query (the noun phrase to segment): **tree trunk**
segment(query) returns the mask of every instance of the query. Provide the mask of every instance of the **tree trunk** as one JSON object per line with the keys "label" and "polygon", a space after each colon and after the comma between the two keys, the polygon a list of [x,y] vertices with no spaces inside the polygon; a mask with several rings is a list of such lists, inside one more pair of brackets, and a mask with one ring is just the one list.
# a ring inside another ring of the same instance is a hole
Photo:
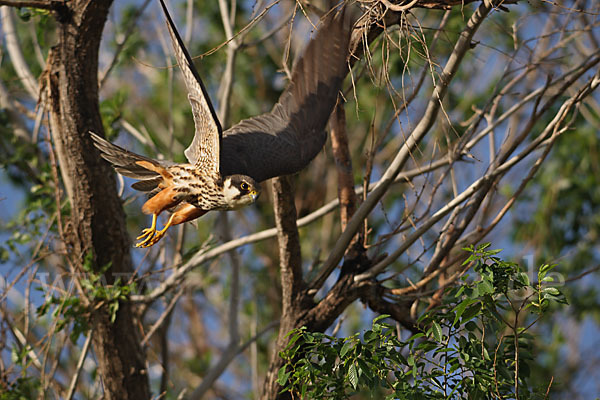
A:
{"label": "tree trunk", "polygon": [[[71,206],[71,213],[65,236],[67,254],[76,269],[81,273],[86,257],[92,258],[92,270],[97,271],[110,264],[102,282],[113,283],[118,276],[129,275],[133,273],[129,250],[131,245],[125,226],[125,216],[116,189],[114,174],[106,162],[100,158],[90,139],[88,131],[103,133],[98,101],[98,52],[103,29],[112,0],[80,0],[68,2],[56,15],[58,23],[57,31],[58,43],[50,52],[42,84],[45,88],[42,97],[46,96],[50,112],[50,122],[53,140],[64,184]],[[93,330],[93,344],[106,399],[148,399],[150,395],[145,363],[145,355],[141,347],[131,307],[126,303],[121,303],[113,324],[105,306],[94,312],[90,319]]]}

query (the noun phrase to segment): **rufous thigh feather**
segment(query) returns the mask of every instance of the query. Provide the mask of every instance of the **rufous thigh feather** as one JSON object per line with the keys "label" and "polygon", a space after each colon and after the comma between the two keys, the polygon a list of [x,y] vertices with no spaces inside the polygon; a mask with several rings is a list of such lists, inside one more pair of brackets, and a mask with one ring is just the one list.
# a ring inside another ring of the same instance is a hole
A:
{"label": "rufous thigh feather", "polygon": [[145,214],[159,214],[163,211],[167,209],[171,208],[177,205],[181,200],[177,198],[177,193],[172,186],[161,191],[144,203],[142,210]]}
{"label": "rufous thigh feather", "polygon": [[172,225],[176,225],[193,220],[204,215],[207,211],[201,209],[190,204],[185,204],[180,206],[178,210],[174,212],[172,221]]}

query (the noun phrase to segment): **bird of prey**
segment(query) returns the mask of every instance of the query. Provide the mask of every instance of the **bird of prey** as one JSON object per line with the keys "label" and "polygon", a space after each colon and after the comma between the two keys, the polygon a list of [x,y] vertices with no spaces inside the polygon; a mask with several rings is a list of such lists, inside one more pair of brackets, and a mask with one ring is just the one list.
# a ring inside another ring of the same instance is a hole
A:
{"label": "bird of prey", "polygon": [[[136,154],[113,144],[90,131],[91,137],[104,159],[111,163],[118,173],[139,180],[131,186],[137,190],[148,192],[150,197],[142,207],[142,212],[153,215],[151,226],[143,230],[135,247],[149,247],[158,242],[164,235],[169,227],[198,218],[211,210],[230,210],[254,203],[260,193],[259,182],[274,177],[299,172],[321,151],[326,139],[325,127],[335,104],[343,80],[348,70],[347,62],[350,27],[342,12],[331,11],[324,19],[316,35],[309,43],[303,55],[294,66],[290,82],[271,111],[242,121],[224,132],[203,83],[163,1],[159,0],[165,15],[177,62],[183,74],[195,124],[195,135],[191,144],[184,152],[189,163],[183,164],[156,160]],[[164,228],[157,231],[157,218],[165,209],[172,212]]]}

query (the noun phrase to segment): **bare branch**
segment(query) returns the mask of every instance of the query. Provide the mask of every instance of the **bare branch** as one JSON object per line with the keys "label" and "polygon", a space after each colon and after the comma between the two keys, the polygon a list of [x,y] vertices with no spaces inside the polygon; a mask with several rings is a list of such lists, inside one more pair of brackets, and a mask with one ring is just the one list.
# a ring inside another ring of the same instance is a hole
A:
{"label": "bare branch", "polygon": [[[223,373],[225,369],[237,355],[244,351],[254,342],[267,332],[275,327],[279,325],[279,321],[274,321],[265,326],[262,330],[245,342],[235,347],[228,346],[227,350],[222,354],[218,364],[214,366],[204,378],[202,383],[190,396],[191,399],[201,399],[202,397],[218,377]],[[205,382],[207,383],[205,387]]]}
{"label": "bare branch", "polygon": [[345,112],[343,106],[342,99],[338,97],[338,102],[330,119],[331,130],[330,134],[332,145],[331,143],[338,179],[338,197],[340,201],[341,207],[340,213],[342,230],[344,230],[348,221],[355,212],[357,200],[354,188],[354,177],[352,167],[352,162],[348,145],[348,140],[346,130],[346,123]]}
{"label": "bare branch", "polygon": [[[276,237],[277,233],[277,228],[271,228],[266,230],[235,239],[212,248],[206,247],[201,249],[184,264],[174,269],[172,274],[156,288],[146,295],[134,295],[130,297],[130,301],[146,303],[156,300],[166,292],[180,283],[190,271],[207,261],[217,257],[233,249],[249,244]],[[310,214],[297,220],[297,226],[302,227],[306,226],[316,221],[336,209],[339,205],[339,199],[336,198]],[[395,182],[403,182],[418,176],[442,167],[449,164],[451,160],[447,158],[442,159],[431,163],[426,167],[419,168],[399,174],[396,178]],[[356,193],[358,195],[363,193],[363,187],[355,187]],[[380,182],[376,182],[368,186],[370,190]]]}
{"label": "bare branch", "polygon": [[75,372],[72,377],[66,397],[67,400],[71,400],[73,398],[79,377],[83,368],[85,359],[86,359],[87,355],[91,342],[94,333],[92,328],[88,333],[87,337],[81,350],[80,356],[76,367]]}
{"label": "bare branch", "polygon": [[[239,337],[240,339],[238,318],[240,299],[240,275],[241,263],[238,254],[232,250],[228,252],[231,260],[231,281],[230,296],[228,314],[228,324],[229,342],[226,349],[221,355],[219,361],[206,373],[202,382],[194,391],[189,398],[196,399],[201,399],[225,370],[233,359],[239,352]],[[220,215],[222,231],[225,240],[231,241],[231,231],[226,212],[221,212]]]}
{"label": "bare branch", "polygon": [[16,72],[31,99],[37,102],[39,95],[39,90],[37,82],[27,64],[20,45],[14,22],[14,11],[8,7],[0,7],[0,16],[2,23],[2,28],[5,38],[7,50],[9,54]]}
{"label": "bare branch", "polygon": [[[491,182],[503,175],[509,170],[535,150],[545,146],[550,142],[545,141],[555,130],[557,124],[561,122],[569,111],[586,96],[590,94],[597,86],[600,78],[594,77],[589,80],[579,91],[563,103],[553,120],[549,123],[541,134],[525,148],[522,152],[489,171],[488,173],[476,181],[458,196],[449,202],[412,233],[409,237],[405,239],[401,246],[391,254],[368,271],[355,277],[355,281],[359,281],[371,278],[382,272],[390,263],[394,261],[410,247],[419,237],[453,209],[457,207],[462,203]],[[599,71],[596,76],[600,76]]]}
{"label": "bare branch", "polygon": [[0,6],[5,6],[19,8],[23,8],[23,7],[39,9],[50,10],[57,10],[64,6],[65,1],[63,0],[36,1],[34,0],[25,1],[15,0],[0,0]]}
{"label": "bare branch", "polygon": [[99,86],[101,88],[103,87],[109,75],[117,63],[118,59],[126,44],[128,40],[131,36],[137,26],[137,22],[143,13],[150,2],[150,0],[146,0],[136,11],[129,22],[128,26],[125,32],[124,32],[122,40],[118,42],[115,52],[111,61],[109,65],[101,75]]}
{"label": "bare branch", "polygon": [[461,34],[447,63],[440,78],[440,83],[436,84],[424,115],[405,142],[391,164],[383,175],[379,183],[363,203],[349,222],[347,227],[339,238],[329,256],[323,265],[320,273],[310,286],[314,289],[320,288],[327,278],[335,268],[342,257],[347,247],[364,220],[387,191],[389,187],[404,166],[411,154],[433,125],[450,82],[454,76],[463,58],[471,46],[471,39],[487,15],[493,8],[492,2],[484,1],[473,14],[469,20],[465,29]]}
{"label": "bare branch", "polygon": [[[219,0],[219,7],[225,33],[228,40],[227,43],[227,54],[225,70],[221,80],[219,95],[220,102],[219,107],[219,117],[223,125],[227,125],[229,114],[230,96],[231,96],[234,79],[234,70],[237,51],[239,47],[238,42],[233,33],[233,15],[230,16],[227,6],[226,0]],[[236,1],[232,0],[231,7],[233,11],[235,8]]]}
{"label": "bare branch", "polygon": [[283,315],[291,311],[294,303],[301,292],[304,285],[302,274],[302,263],[299,239],[296,220],[296,211],[290,177],[284,176],[273,179],[272,183],[273,187],[273,197],[275,216],[279,246],[280,270],[282,286],[282,293]]}
{"label": "bare branch", "polygon": [[145,346],[149,340],[156,332],[162,325],[171,313],[180,297],[185,293],[182,287],[169,302],[166,308],[159,317],[146,334],[140,343],[142,347]]}

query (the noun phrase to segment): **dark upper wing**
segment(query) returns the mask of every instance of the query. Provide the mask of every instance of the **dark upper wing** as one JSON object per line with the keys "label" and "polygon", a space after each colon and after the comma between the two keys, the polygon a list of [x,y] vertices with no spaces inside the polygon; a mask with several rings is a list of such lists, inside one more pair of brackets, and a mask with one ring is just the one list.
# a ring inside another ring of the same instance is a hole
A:
{"label": "dark upper wing", "polygon": [[195,125],[195,134],[191,145],[185,150],[185,154],[190,163],[194,164],[204,169],[210,169],[219,172],[220,143],[222,134],[222,129],[205,87],[181,38],[169,14],[164,1],[160,0],[165,15],[178,65],[183,73],[184,79],[188,92],[188,96],[192,109]]}
{"label": "dark upper wing", "polygon": [[221,148],[221,171],[222,175],[241,174],[250,176],[258,182],[277,176],[295,173],[304,168],[321,150],[326,140],[325,127],[335,104],[342,82],[348,71],[347,56],[351,28],[342,11],[337,15],[333,12],[326,18],[315,36],[309,43],[303,55],[294,67],[290,84],[282,94],[271,112],[243,121],[224,132]]}

